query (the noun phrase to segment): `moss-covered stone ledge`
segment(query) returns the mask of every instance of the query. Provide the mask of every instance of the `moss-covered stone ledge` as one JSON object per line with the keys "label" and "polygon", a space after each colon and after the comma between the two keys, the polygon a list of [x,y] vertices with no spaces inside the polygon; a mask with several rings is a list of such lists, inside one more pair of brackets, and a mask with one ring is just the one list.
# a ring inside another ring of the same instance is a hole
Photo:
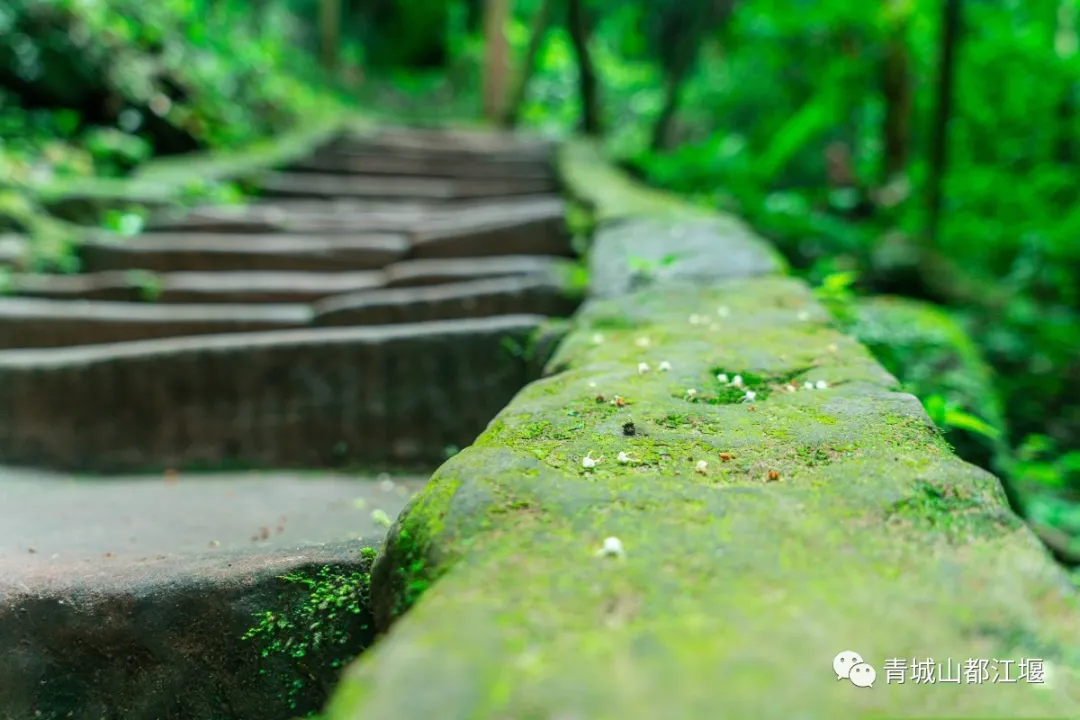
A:
{"label": "moss-covered stone ledge", "polygon": [[[451,718],[537,720],[654,720],[658,718],[1069,717],[1080,708],[1080,603],[1070,581],[1007,507],[998,479],[955,458],[914,397],[904,393],[861,345],[837,331],[804,284],[755,266],[741,278],[670,276],[583,306],[548,367],[549,376],[524,388],[471,447],[449,460],[397,520],[372,573],[373,612],[388,635],[348,670],[326,714],[330,720]],[[1051,683],[887,684],[883,665],[887,658],[948,660],[1037,658],[1049,665]],[[873,690],[836,680],[831,659],[844,649],[858,652],[879,670]],[[594,243],[615,242],[620,231],[656,221],[689,222],[657,207],[656,215],[607,213]],[[712,251],[761,242],[740,231],[725,236],[718,221]],[[614,536],[625,555],[605,556],[597,551]]]}

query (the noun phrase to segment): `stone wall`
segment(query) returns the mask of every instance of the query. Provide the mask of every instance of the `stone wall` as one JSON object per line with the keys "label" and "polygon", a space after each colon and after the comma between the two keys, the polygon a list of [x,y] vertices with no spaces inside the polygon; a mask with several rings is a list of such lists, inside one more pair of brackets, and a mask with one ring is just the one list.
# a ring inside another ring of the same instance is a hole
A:
{"label": "stone wall", "polygon": [[[839,332],[804,283],[786,277],[775,253],[735,220],[703,214],[659,193],[644,191],[602,163],[594,145],[573,142],[563,149],[562,173],[571,192],[593,207],[599,226],[590,256],[593,297],[579,310],[545,375],[517,394],[473,445],[444,464],[393,527],[373,570],[373,609],[386,636],[348,670],[326,714],[330,720],[448,718],[569,720],[686,718],[995,717],[1066,717],[1080,708],[1080,606],[1074,586],[1007,505],[998,479],[956,458],[920,407],[858,342]],[[886,662],[915,659],[976,668],[956,685],[890,681]],[[858,652],[878,673],[872,689],[838,680],[832,661],[842,651]],[[1042,661],[1046,677],[1018,678],[1023,659]],[[1020,682],[994,682],[1004,669]]]}

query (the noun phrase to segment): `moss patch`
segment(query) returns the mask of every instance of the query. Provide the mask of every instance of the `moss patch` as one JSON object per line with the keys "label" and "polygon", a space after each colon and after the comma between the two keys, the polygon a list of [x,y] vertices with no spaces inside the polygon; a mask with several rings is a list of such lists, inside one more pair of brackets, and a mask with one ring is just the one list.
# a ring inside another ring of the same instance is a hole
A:
{"label": "moss patch", "polygon": [[[369,604],[370,576],[366,569],[346,569],[324,566],[281,576],[282,582],[303,587],[302,599],[285,608],[260,611],[255,617],[255,623],[241,638],[258,644],[263,658],[278,660],[286,657],[294,667],[287,673],[279,673],[279,698],[289,710],[296,711],[309,691],[305,679],[325,676],[323,668],[337,669],[352,661],[374,637]],[[365,548],[362,552],[363,567],[369,567],[375,556],[374,548]],[[264,675],[274,670],[264,669],[259,672]]]}
{"label": "moss patch", "polygon": [[[475,443],[443,466],[392,532],[373,585],[381,627],[412,605],[385,642],[351,668],[327,714],[335,720],[362,716],[424,718],[435,712],[475,718],[526,717],[650,718],[676,716],[794,717],[809,707],[834,716],[899,715],[1059,714],[1076,707],[1076,686],[1064,682],[1042,692],[1023,686],[964,686],[936,694],[911,685],[861,693],[829,676],[830,658],[850,646],[881,668],[888,657],[1040,657],[1062,668],[1080,666],[1076,650],[1062,639],[1080,634],[1080,603],[1061,572],[1007,510],[998,479],[958,460],[916,401],[858,345],[837,332],[802,284],[786,278],[734,282],[708,290],[663,290],[585,306],[550,366],[558,372],[522,390]],[[679,393],[689,388],[705,389],[719,369],[763,391],[750,402],[708,402]],[[606,537],[620,538],[625,558],[598,557]],[[827,389],[779,390],[783,380],[826,381]],[[619,314],[631,321],[621,327],[596,327]],[[691,315],[719,317],[716,323],[689,322]],[[431,583],[419,599],[412,582]]]}

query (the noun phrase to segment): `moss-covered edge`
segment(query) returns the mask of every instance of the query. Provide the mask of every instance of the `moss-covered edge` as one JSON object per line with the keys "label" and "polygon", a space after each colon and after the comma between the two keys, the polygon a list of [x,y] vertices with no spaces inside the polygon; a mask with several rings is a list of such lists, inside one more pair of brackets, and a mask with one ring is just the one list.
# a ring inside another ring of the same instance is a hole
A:
{"label": "moss-covered edge", "polygon": [[[556,167],[564,192],[571,200],[569,212],[578,215],[577,222],[591,230],[602,224],[638,218],[669,220],[673,222],[701,220],[727,224],[750,234],[748,227],[734,217],[690,205],[675,195],[643,186],[608,160],[601,145],[590,138],[574,138],[561,143],[556,150]],[[441,557],[438,546],[432,542],[442,528],[441,522],[458,481],[442,481],[434,491],[421,493],[404,509],[392,527],[372,568],[372,585],[386,590],[373,596],[375,619],[381,631],[385,631],[393,621],[415,603],[426,589],[451,567],[453,559]],[[548,375],[559,371],[561,342],[573,328],[572,320],[552,326],[544,352],[538,355],[548,360],[541,374]],[[587,274],[579,267],[578,274],[563,273],[563,282],[577,294],[586,295],[582,282],[587,283]],[[786,274],[789,265],[776,250],[778,274]],[[379,603],[379,598],[396,598],[390,603]]]}

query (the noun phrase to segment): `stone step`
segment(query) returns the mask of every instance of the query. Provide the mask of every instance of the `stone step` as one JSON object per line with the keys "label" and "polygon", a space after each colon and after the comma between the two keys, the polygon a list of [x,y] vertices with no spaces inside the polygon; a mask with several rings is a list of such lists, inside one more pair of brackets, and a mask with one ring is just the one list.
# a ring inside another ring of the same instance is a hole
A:
{"label": "stone step", "polygon": [[434,214],[418,225],[413,235],[412,258],[427,258],[476,257],[498,255],[550,255],[570,257],[574,254],[572,239],[565,222],[565,202],[559,197],[541,197],[530,200],[478,206],[452,213]]}
{"label": "stone step", "polygon": [[[338,676],[336,665],[361,651],[372,639],[367,607],[317,609],[320,597],[302,582],[288,581],[283,576],[310,578],[327,590],[362,597],[373,550],[386,534],[378,512],[393,518],[426,480],[422,477],[354,477],[331,474],[246,473],[92,478],[0,468],[0,598],[0,715],[4,718],[115,718],[155,720],[166,717],[286,720],[320,708]],[[279,639],[311,643],[310,624],[322,620],[335,635],[301,664],[287,654]],[[264,613],[274,613],[286,626],[278,634],[264,623]]]}
{"label": "stone step", "polygon": [[258,182],[262,196],[276,198],[288,197],[295,198],[358,197],[378,199],[449,200],[531,195],[550,193],[556,188],[551,180],[529,178],[507,179],[472,178],[460,179],[367,175],[352,175],[280,172],[267,175]]}
{"label": "stone step", "polygon": [[470,178],[498,178],[548,180],[553,189],[556,185],[555,172],[551,163],[539,163],[531,159],[525,161],[487,158],[468,158],[367,151],[353,153],[337,151],[325,151],[298,162],[288,168],[292,172],[307,172],[335,174],[410,176],[465,179]]}
{"label": "stone step", "polygon": [[567,264],[567,260],[546,256],[496,256],[492,257],[445,259],[427,259],[405,260],[388,266],[385,271],[386,287],[408,287],[467,281],[488,278],[528,275],[550,275]]}
{"label": "stone step", "polygon": [[519,133],[447,129],[397,128],[362,134],[347,133],[331,140],[323,149],[331,149],[345,152],[377,152],[402,155],[420,155],[428,157],[466,157],[472,159],[511,159],[525,161],[543,162],[552,157],[556,145],[553,141],[540,137],[523,135]]}
{"label": "stone step", "polygon": [[97,472],[136,472],[153,468],[226,467],[239,465],[264,468],[354,466],[434,467],[443,460],[445,447],[469,445],[491,418],[536,372],[534,362],[509,352],[508,345],[525,345],[546,319],[533,314],[362,328],[324,328],[212,335],[88,346],[0,352],[0,455],[8,464]]}
{"label": "stone step", "polygon": [[131,271],[110,271],[81,275],[16,274],[9,277],[12,293],[20,296],[64,300],[92,300],[126,302],[187,303],[308,303],[336,295],[383,287],[384,275],[379,271],[320,273],[259,271],[155,273],[135,270]]}
{"label": "stone step", "polygon": [[206,206],[183,210],[170,210],[160,212],[148,222],[148,229],[157,232],[261,233],[282,232],[329,232],[336,228],[349,231],[399,231],[408,229],[432,212],[435,206],[431,203],[379,201],[367,201],[357,198],[338,198],[328,200],[291,200],[263,201],[247,205],[229,206]]}
{"label": "stone step", "polygon": [[314,315],[310,306],[295,304],[253,305],[241,304],[165,305],[141,303],[23,298],[0,298],[0,350],[31,348],[55,348],[224,333],[240,333],[301,327],[309,323]]}
{"label": "stone step", "polygon": [[80,246],[82,269],[87,272],[133,269],[143,269],[158,272],[183,271],[236,271],[257,270],[272,271],[341,272],[378,269],[407,255],[411,244],[403,234],[307,235],[275,234],[187,234],[162,232],[111,241],[89,239]]}
{"label": "stone step", "polygon": [[578,301],[568,296],[564,284],[551,277],[526,275],[519,277],[505,277],[467,282],[367,291],[336,296],[315,304],[315,324],[323,326],[362,325],[379,325],[531,313],[554,317],[567,317],[577,308]]}

